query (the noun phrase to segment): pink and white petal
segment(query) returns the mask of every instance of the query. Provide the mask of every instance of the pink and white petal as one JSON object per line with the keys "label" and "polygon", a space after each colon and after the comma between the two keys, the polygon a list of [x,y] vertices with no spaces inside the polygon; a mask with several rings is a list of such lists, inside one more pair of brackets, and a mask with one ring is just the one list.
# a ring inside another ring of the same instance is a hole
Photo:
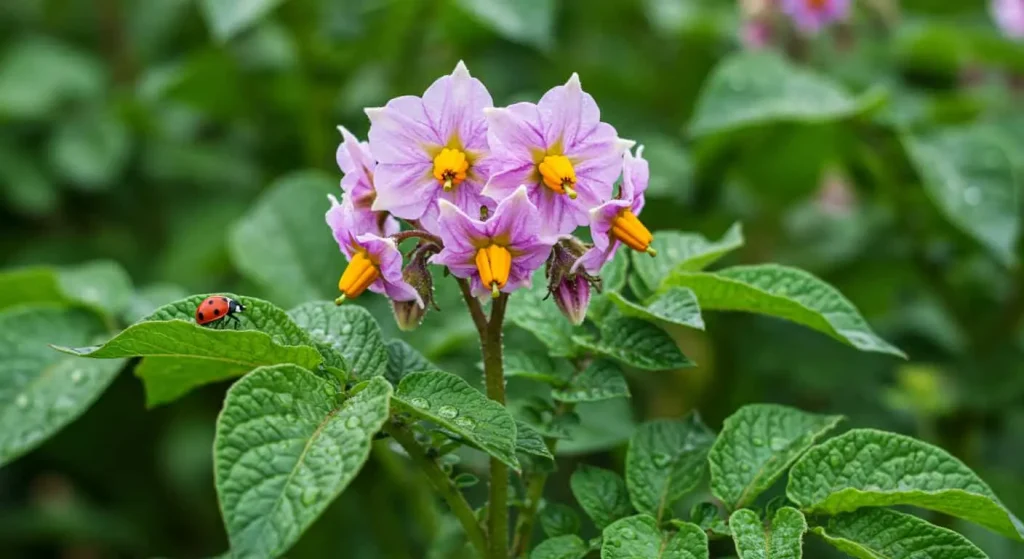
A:
{"label": "pink and white petal", "polygon": [[567,148],[565,153],[573,162],[580,162],[595,158],[611,155],[621,156],[632,145],[631,141],[619,139],[613,126],[601,122],[587,137],[582,139],[574,145]]}
{"label": "pink and white petal", "polygon": [[421,162],[410,164],[377,164],[375,178],[376,198],[371,208],[376,211],[387,211],[398,217],[405,219],[419,219],[436,197],[437,192],[441,189],[436,179],[432,176],[430,165]]}
{"label": "pink and white petal", "polygon": [[379,211],[377,217],[379,225],[381,224],[380,231],[381,229],[381,236],[389,236],[399,233],[401,226],[397,219],[390,215],[385,215],[382,220]]}
{"label": "pink and white petal", "polygon": [[366,177],[373,168],[374,161],[369,151],[369,146],[367,142],[360,142],[348,129],[343,126],[337,126],[338,129],[341,134],[343,139],[337,150],[336,156],[338,165],[341,171],[347,175],[353,173],[357,173]]}
{"label": "pink and white petal", "polygon": [[445,144],[455,136],[460,140],[463,146],[473,149],[486,148],[486,123],[482,111],[493,106],[492,98],[481,81],[472,77],[464,64],[461,60],[452,73],[437,80],[428,88],[423,97],[425,111]]}
{"label": "pink and white petal", "polygon": [[578,74],[573,73],[565,85],[557,86],[546,92],[537,105],[541,118],[545,143],[548,147],[560,142],[565,150],[570,148],[589,135],[594,127],[600,122],[600,112],[593,98],[582,90]]}
{"label": "pink and white petal", "polygon": [[595,246],[583,254],[573,265],[571,269],[571,273],[577,273],[581,267],[588,273],[594,275],[598,275],[605,264],[613,258],[621,243],[616,241],[602,249]]}
{"label": "pink and white petal", "polygon": [[537,238],[535,238],[522,240],[509,247],[513,250],[514,255],[512,261],[513,268],[519,270],[528,277],[535,271],[544,265],[551,253],[552,245]]}
{"label": "pink and white petal", "polygon": [[556,193],[548,188],[541,187],[530,191],[530,200],[536,206],[539,224],[539,237],[546,242],[555,242],[559,236],[571,233],[579,226],[588,223],[587,209],[565,195]]}
{"label": "pink and white petal", "polygon": [[506,159],[514,159],[532,163],[531,150],[542,149],[546,147],[541,129],[540,118],[535,105],[528,103],[518,103],[508,107],[484,109],[484,114],[488,125],[487,136],[491,153]]}
{"label": "pink and white petal", "polygon": [[591,235],[595,248],[602,250],[606,249],[610,242],[609,233],[612,227],[612,222],[622,210],[630,206],[630,201],[616,199],[605,203],[589,211],[589,219]]}
{"label": "pink and white petal", "polygon": [[402,269],[403,261],[401,253],[392,239],[384,238],[370,234],[365,234],[358,237],[357,241],[378,264],[381,277],[370,286],[371,291],[384,294],[395,301],[415,301],[422,307],[423,303],[416,290],[402,279]]}
{"label": "pink and white petal", "polygon": [[499,243],[507,246],[512,245],[518,241],[536,238],[536,234],[539,224],[537,220],[537,208],[530,202],[526,186],[520,186],[513,194],[500,201],[492,217],[485,223],[490,238],[498,239]]}
{"label": "pink and white petal", "polygon": [[490,287],[484,287],[478,273],[473,273],[475,274],[469,277],[470,283],[470,289],[471,295],[479,299],[483,304],[490,300],[492,294]]}
{"label": "pink and white petal", "polygon": [[491,159],[491,165],[492,173],[482,191],[482,195],[498,201],[512,195],[521,185],[526,185],[530,191],[541,188],[537,180],[536,167],[532,161],[514,160],[503,160]]}
{"label": "pink and white petal", "polygon": [[648,187],[650,175],[649,166],[648,162],[642,157],[643,147],[640,145],[635,156],[629,152],[624,153],[622,165],[622,189],[619,197],[626,200],[631,200],[637,196],[642,196]]}
{"label": "pink and white petal", "polygon": [[529,288],[532,284],[531,278],[532,274],[530,273],[525,273],[513,270],[510,274],[509,278],[504,287],[500,289],[501,292],[510,294],[519,289],[524,288]]}
{"label": "pink and white petal", "polygon": [[438,204],[439,208],[439,233],[445,246],[445,250],[450,250],[457,253],[475,253],[475,249],[490,244],[485,223],[472,218],[453,204],[445,200],[440,200]]}
{"label": "pink and white petal", "polygon": [[439,146],[444,143],[432,125],[424,109],[422,100],[414,96],[404,96],[393,99],[383,108],[369,108],[364,110],[371,122],[368,134],[371,154],[378,163],[401,164],[432,161],[424,146]]}
{"label": "pink and white petal", "polygon": [[347,200],[340,202],[332,195],[328,195],[331,205],[325,215],[325,220],[341,250],[341,252],[350,260],[356,249],[356,237],[364,232],[359,228],[359,220],[354,208]]}

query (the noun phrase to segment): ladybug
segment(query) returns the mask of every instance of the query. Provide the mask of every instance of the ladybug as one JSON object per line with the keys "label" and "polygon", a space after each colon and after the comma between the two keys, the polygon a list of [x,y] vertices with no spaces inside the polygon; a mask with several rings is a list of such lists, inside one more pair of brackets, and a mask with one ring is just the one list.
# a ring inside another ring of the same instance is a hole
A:
{"label": "ladybug", "polygon": [[202,301],[196,310],[195,320],[197,324],[214,326],[224,319],[230,319],[239,325],[239,321],[235,314],[245,311],[245,307],[235,300],[222,296],[211,296]]}

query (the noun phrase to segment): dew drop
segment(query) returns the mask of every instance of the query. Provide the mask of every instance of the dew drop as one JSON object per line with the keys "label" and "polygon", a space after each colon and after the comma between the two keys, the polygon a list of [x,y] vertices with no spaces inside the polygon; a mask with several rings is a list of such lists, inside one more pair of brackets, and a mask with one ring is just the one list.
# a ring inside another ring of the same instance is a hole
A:
{"label": "dew drop", "polygon": [[465,429],[470,430],[474,429],[476,426],[476,422],[472,419],[465,417],[457,417],[454,421],[455,424]]}
{"label": "dew drop", "polygon": [[26,408],[29,404],[29,399],[27,395],[21,393],[16,399],[16,405],[20,408]]}
{"label": "dew drop", "polygon": [[458,416],[459,412],[455,407],[448,405],[444,405],[439,408],[437,413],[441,417],[445,419],[453,419]]}
{"label": "dew drop", "polygon": [[58,411],[62,411],[70,409],[74,407],[75,403],[72,399],[65,396],[60,396],[53,404],[53,409]]}
{"label": "dew drop", "polygon": [[301,498],[303,504],[309,506],[315,503],[319,496],[319,490],[316,488],[308,488],[303,491]]}
{"label": "dew drop", "polygon": [[754,437],[752,440],[752,444],[759,447],[764,445],[765,443],[763,439]]}
{"label": "dew drop", "polygon": [[359,417],[355,416],[351,416],[346,419],[345,424],[346,428],[353,429],[358,428],[361,424]]}
{"label": "dew drop", "polygon": [[292,405],[294,399],[292,395],[286,393],[282,393],[277,395],[277,399],[278,399],[281,405],[288,407]]}
{"label": "dew drop", "polygon": [[635,540],[636,536],[635,532],[631,529],[624,529],[621,534],[623,539],[630,540]]}
{"label": "dew drop", "polygon": [[430,403],[426,399],[418,397],[410,399],[410,404],[415,407],[422,409],[430,409]]}
{"label": "dew drop", "polygon": [[84,375],[83,371],[79,370],[74,370],[71,374],[71,379],[72,383],[76,384],[80,384],[84,379]]}
{"label": "dew drop", "polygon": [[340,333],[343,335],[347,335],[351,334],[352,330],[352,325],[350,324],[343,324],[340,329]]}
{"label": "dew drop", "polygon": [[660,453],[653,456],[653,461],[656,467],[663,468],[668,466],[672,459],[668,454]]}
{"label": "dew drop", "polygon": [[981,201],[982,197],[982,193],[980,188],[976,186],[972,186],[964,189],[963,195],[964,203],[970,206],[977,206]]}
{"label": "dew drop", "polygon": [[829,463],[834,467],[839,467],[842,463],[840,456],[836,455],[832,455],[829,459]]}
{"label": "dew drop", "polygon": [[580,400],[584,400],[588,399],[589,395],[590,395],[588,391],[584,390],[580,390],[575,393],[575,395],[576,399]]}
{"label": "dew drop", "polygon": [[770,447],[774,451],[779,451],[783,450],[789,446],[789,441],[784,438],[780,438],[776,437],[771,439]]}
{"label": "dew drop", "polygon": [[749,472],[751,469],[751,465],[746,463],[742,463],[739,468],[744,472]]}

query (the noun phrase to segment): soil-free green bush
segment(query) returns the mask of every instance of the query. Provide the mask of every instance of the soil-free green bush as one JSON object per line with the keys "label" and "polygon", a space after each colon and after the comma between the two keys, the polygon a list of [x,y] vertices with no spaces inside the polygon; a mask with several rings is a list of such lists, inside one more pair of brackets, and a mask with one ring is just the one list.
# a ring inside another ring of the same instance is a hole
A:
{"label": "soil-free green bush", "polygon": [[[648,178],[643,153],[605,124],[575,76],[539,102],[495,110],[462,64],[419,98],[404,97],[370,111],[370,149],[346,134],[339,152],[345,196],[328,209],[328,229],[318,222],[334,185],[317,174],[294,174],[279,180],[231,230],[230,256],[244,276],[291,310],[244,294],[218,293],[243,303],[238,327],[212,328],[195,324],[196,307],[211,293],[188,296],[167,285],[136,290],[118,265],[104,261],[75,268],[24,268],[0,274],[0,466],[17,459],[79,416],[128,362],[142,381],[149,406],[170,404],[199,386],[234,379],[217,422],[213,456],[216,488],[232,557],[282,557],[359,473],[376,447],[419,471],[462,529],[450,550],[483,557],[582,558],[798,558],[807,532],[856,558],[985,558],[985,554],[961,534],[891,506],[909,506],[957,517],[1010,539],[1024,542],[1024,526],[971,468],[936,446],[903,435],[859,427],[833,435],[843,418],[772,404],[742,405],[714,432],[696,414],[630,426],[623,472],[582,464],[570,476],[570,493],[601,536],[586,541],[576,507],[543,499],[560,448],[596,446],[584,423],[631,396],[628,378],[695,366],[677,342],[683,332],[705,329],[703,313],[742,312],[787,320],[858,350],[902,358],[903,352],[876,334],[852,303],[830,284],[801,269],[772,263],[721,267],[717,261],[745,244],[739,223],[714,238],[680,230],[649,231],[639,219]],[[1000,262],[1012,264],[1019,223],[1011,162],[988,131],[967,126],[920,134],[879,118],[875,125],[902,149],[938,209]],[[710,76],[688,131],[722,149],[738,135],[771,123],[814,124],[873,118],[886,99],[873,91],[853,97],[831,82],[768,54],[742,54],[727,60]],[[400,337],[386,338],[370,312],[352,302],[370,288],[389,297],[398,325],[415,329],[433,309],[443,283],[462,300],[442,308],[479,341],[481,370],[444,371]],[[340,248],[348,260],[338,301],[322,300],[324,278],[338,272],[329,260],[304,256]],[[459,459],[487,457],[487,500],[474,502],[465,491],[481,482]],[[507,398],[507,379],[532,382],[533,397]],[[249,23],[223,19],[215,31],[226,38]],[[225,3],[207,1],[204,10],[216,15]],[[581,240],[570,236],[577,226],[590,227]]]}

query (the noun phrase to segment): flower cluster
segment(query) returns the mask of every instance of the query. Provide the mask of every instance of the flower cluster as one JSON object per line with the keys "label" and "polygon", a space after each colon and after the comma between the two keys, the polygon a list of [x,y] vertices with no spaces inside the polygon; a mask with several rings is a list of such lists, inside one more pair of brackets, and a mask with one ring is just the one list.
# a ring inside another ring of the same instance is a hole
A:
{"label": "flower cluster", "polygon": [[[452,73],[435,81],[421,96],[403,96],[390,100],[384,107],[365,109],[370,121],[369,143],[361,143],[344,127],[336,159],[343,173],[341,203],[332,196],[326,220],[349,263],[339,281],[339,303],[369,290],[387,295],[393,301],[400,327],[416,327],[432,301],[432,284],[426,263],[445,266],[451,274],[468,282],[472,296],[495,298],[530,284],[533,273],[547,262],[548,287],[560,309],[575,323],[582,322],[597,273],[622,245],[653,255],[652,234],[637,217],[643,208],[649,172],[640,147],[632,154],[633,142],[621,139],[611,125],[602,122],[596,101],[583,90],[576,73],[565,84],[550,89],[536,104],[523,102],[497,109],[486,87],[460,62]],[[419,239],[404,268],[399,242],[412,237]],[[572,236],[577,228],[589,226],[593,244],[585,244]],[[400,221],[410,229],[400,233]]]}

